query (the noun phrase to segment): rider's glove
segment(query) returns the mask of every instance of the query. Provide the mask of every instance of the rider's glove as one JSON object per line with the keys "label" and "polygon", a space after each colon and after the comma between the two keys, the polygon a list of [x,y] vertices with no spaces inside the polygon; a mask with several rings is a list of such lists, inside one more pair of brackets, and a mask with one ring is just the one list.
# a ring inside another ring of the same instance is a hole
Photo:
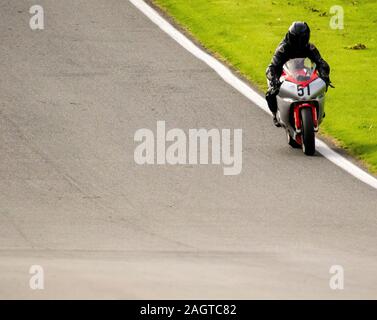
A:
{"label": "rider's glove", "polygon": [[323,76],[321,77],[322,79],[326,84],[326,92],[327,92],[329,85],[331,88],[335,88],[332,84],[329,77],[327,76]]}
{"label": "rider's glove", "polygon": [[281,84],[279,80],[280,79],[274,78],[270,81],[270,90],[269,90],[271,94],[278,94]]}

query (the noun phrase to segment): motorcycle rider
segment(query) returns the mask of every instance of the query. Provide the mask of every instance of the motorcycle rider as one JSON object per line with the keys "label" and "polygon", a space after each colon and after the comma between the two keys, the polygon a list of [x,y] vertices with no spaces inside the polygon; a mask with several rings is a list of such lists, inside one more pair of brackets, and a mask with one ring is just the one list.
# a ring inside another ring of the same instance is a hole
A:
{"label": "motorcycle rider", "polygon": [[280,83],[279,79],[282,73],[284,64],[290,59],[299,58],[308,58],[315,63],[320,76],[326,83],[327,87],[332,85],[331,84],[329,76],[330,72],[330,68],[328,64],[321,56],[318,50],[313,44],[309,42],[310,36],[310,28],[306,22],[297,21],[292,23],[286,35],[277,48],[274,54],[271,62],[266,71],[266,75],[268,80],[269,86],[268,90],[266,94],[266,98],[269,108],[273,115],[273,122],[275,126],[280,127],[280,125],[276,117],[277,107],[277,101],[276,97],[279,91]]}

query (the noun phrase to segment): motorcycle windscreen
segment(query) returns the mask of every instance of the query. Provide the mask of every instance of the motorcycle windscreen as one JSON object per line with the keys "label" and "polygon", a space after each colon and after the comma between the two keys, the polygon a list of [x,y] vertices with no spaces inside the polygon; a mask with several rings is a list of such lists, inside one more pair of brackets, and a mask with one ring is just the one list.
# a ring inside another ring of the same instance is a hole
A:
{"label": "motorcycle windscreen", "polygon": [[297,58],[289,60],[286,64],[285,64],[283,68],[286,74],[290,77],[294,79],[299,82],[307,81],[310,79],[316,68],[315,63],[313,63],[310,59],[306,58]]}

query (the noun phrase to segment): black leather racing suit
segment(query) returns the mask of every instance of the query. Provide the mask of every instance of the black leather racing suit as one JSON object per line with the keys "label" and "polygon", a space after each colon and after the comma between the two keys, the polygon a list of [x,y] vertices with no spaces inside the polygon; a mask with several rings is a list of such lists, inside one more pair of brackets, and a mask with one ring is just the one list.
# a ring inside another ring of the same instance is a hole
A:
{"label": "black leather racing suit", "polygon": [[271,62],[266,71],[266,75],[269,82],[269,88],[266,94],[266,98],[270,110],[274,113],[277,111],[276,95],[278,94],[279,86],[279,81],[284,65],[288,60],[296,58],[309,58],[315,63],[320,76],[329,86],[330,82],[329,76],[330,72],[330,68],[328,64],[321,56],[317,48],[313,44],[309,43],[303,47],[298,47],[288,42],[288,37],[287,35],[281,43],[280,43],[275,52]]}

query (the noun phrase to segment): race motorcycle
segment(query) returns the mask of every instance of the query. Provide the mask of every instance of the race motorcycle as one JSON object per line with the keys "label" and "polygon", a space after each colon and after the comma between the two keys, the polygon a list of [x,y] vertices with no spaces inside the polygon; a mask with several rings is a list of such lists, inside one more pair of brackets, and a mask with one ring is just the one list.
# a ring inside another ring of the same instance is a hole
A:
{"label": "race motorcycle", "polygon": [[315,133],[318,132],[319,127],[325,115],[324,109],[325,95],[327,88],[326,83],[320,78],[315,66],[308,58],[296,58],[288,61],[284,66],[282,74],[280,78],[281,85],[277,99],[278,108],[277,113],[277,119],[286,132],[289,145],[295,148],[301,148],[306,155],[314,155],[315,151]]}

